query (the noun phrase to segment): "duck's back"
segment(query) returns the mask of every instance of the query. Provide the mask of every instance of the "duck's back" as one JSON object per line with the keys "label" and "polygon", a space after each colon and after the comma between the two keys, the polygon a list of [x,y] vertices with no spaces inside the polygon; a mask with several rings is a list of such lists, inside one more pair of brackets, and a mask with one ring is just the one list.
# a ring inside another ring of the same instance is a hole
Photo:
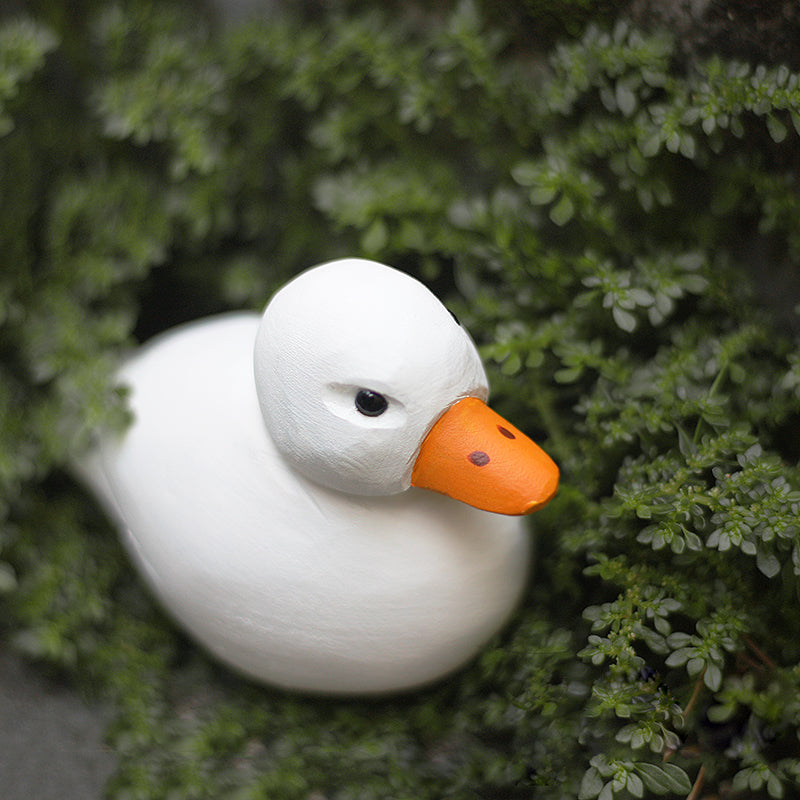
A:
{"label": "duck's back", "polygon": [[129,525],[142,509],[141,497],[146,493],[150,511],[155,515],[194,494],[201,487],[186,480],[184,471],[208,468],[214,454],[227,449],[229,437],[245,412],[258,413],[245,391],[248,371],[252,372],[252,343],[259,319],[255,314],[229,314],[178,327],[152,340],[122,366],[117,375],[119,383],[128,389],[133,422],[121,437],[109,436],[77,466],[80,474],[100,496],[110,512]]}
{"label": "duck's back", "polygon": [[130,386],[134,424],[120,439],[105,441],[80,468],[84,476],[118,519],[126,545],[163,604],[193,635],[224,661],[259,679],[291,688],[339,692],[377,692],[408,688],[440,677],[469,658],[506,619],[522,591],[528,564],[528,541],[520,520],[486,513],[421,489],[383,498],[347,496],[319,487],[288,469],[266,433],[254,387],[252,352],[259,317],[249,314],[226,315],[175,330],[147,347],[121,369],[120,380]]}

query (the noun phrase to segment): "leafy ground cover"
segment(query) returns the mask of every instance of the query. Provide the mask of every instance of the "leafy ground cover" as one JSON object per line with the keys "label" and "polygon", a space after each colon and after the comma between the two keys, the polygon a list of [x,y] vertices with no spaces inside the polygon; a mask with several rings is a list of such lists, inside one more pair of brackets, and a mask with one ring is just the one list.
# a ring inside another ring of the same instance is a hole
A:
{"label": "leafy ground cover", "polygon": [[[467,1],[436,12],[275,13],[268,22],[213,30],[177,4],[145,1],[81,6],[71,16],[43,2],[37,13],[4,17],[0,30],[0,562],[4,636],[32,657],[69,672],[84,689],[112,700],[118,712],[108,736],[122,762],[107,791],[112,798],[461,798],[790,797],[800,788],[800,473],[800,353],[790,282],[778,288],[782,304],[764,305],[764,285],[779,275],[796,275],[800,256],[800,76],[784,65],[734,62],[713,53],[687,62],[669,34],[617,23],[581,26],[582,33],[545,50],[529,47]],[[131,345],[179,321],[232,307],[259,307],[287,277],[304,267],[348,253],[375,258],[415,273],[445,297],[483,349],[497,406],[541,442],[563,468],[560,495],[531,521],[539,543],[534,580],[517,617],[474,664],[448,681],[409,697],[347,702],[291,696],[247,683],[210,662],[163,617],[133,575],[108,524],[67,475],[64,463],[101,426],[125,426],[124,394],[108,385],[114,362]]]}

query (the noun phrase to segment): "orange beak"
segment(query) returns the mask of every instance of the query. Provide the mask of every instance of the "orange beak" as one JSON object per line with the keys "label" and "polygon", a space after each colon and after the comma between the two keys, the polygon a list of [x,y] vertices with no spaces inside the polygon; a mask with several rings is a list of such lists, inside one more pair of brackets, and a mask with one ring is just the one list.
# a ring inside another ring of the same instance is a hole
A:
{"label": "orange beak", "polygon": [[529,514],[543,507],[554,495],[558,487],[559,470],[549,456],[530,439],[477,398],[469,397],[454,404],[436,422],[423,441],[412,472],[411,485],[435,491],[487,511],[510,515]]}

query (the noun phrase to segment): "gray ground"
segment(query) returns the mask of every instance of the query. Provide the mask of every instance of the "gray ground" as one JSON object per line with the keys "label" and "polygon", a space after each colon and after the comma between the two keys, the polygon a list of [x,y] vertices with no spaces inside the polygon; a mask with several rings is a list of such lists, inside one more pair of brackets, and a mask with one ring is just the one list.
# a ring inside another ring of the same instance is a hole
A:
{"label": "gray ground", "polygon": [[115,765],[114,753],[103,744],[103,733],[107,719],[102,709],[90,705],[80,696],[68,688],[48,679],[35,668],[9,651],[0,641],[0,799],[5,800],[101,800],[103,788]]}

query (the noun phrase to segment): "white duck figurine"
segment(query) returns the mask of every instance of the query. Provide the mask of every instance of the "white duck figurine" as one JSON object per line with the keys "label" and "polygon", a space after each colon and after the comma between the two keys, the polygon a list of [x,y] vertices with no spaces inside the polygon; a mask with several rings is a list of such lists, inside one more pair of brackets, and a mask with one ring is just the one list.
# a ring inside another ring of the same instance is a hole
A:
{"label": "white duck figurine", "polygon": [[538,446],[486,406],[487,378],[471,338],[431,292],[410,276],[372,261],[347,259],[318,266],[299,275],[275,294],[261,318],[253,313],[228,314],[179,327],[148,344],[119,370],[119,382],[130,387],[134,424],[120,436],[106,436],[76,467],[120,524],[123,538],[139,569],[167,610],[219,659],[253,678],[286,688],[327,693],[375,693],[409,689],[439,678],[468,661],[504,622],[521,596],[529,561],[529,540],[519,517],[543,506],[557,490],[558,469]]}

